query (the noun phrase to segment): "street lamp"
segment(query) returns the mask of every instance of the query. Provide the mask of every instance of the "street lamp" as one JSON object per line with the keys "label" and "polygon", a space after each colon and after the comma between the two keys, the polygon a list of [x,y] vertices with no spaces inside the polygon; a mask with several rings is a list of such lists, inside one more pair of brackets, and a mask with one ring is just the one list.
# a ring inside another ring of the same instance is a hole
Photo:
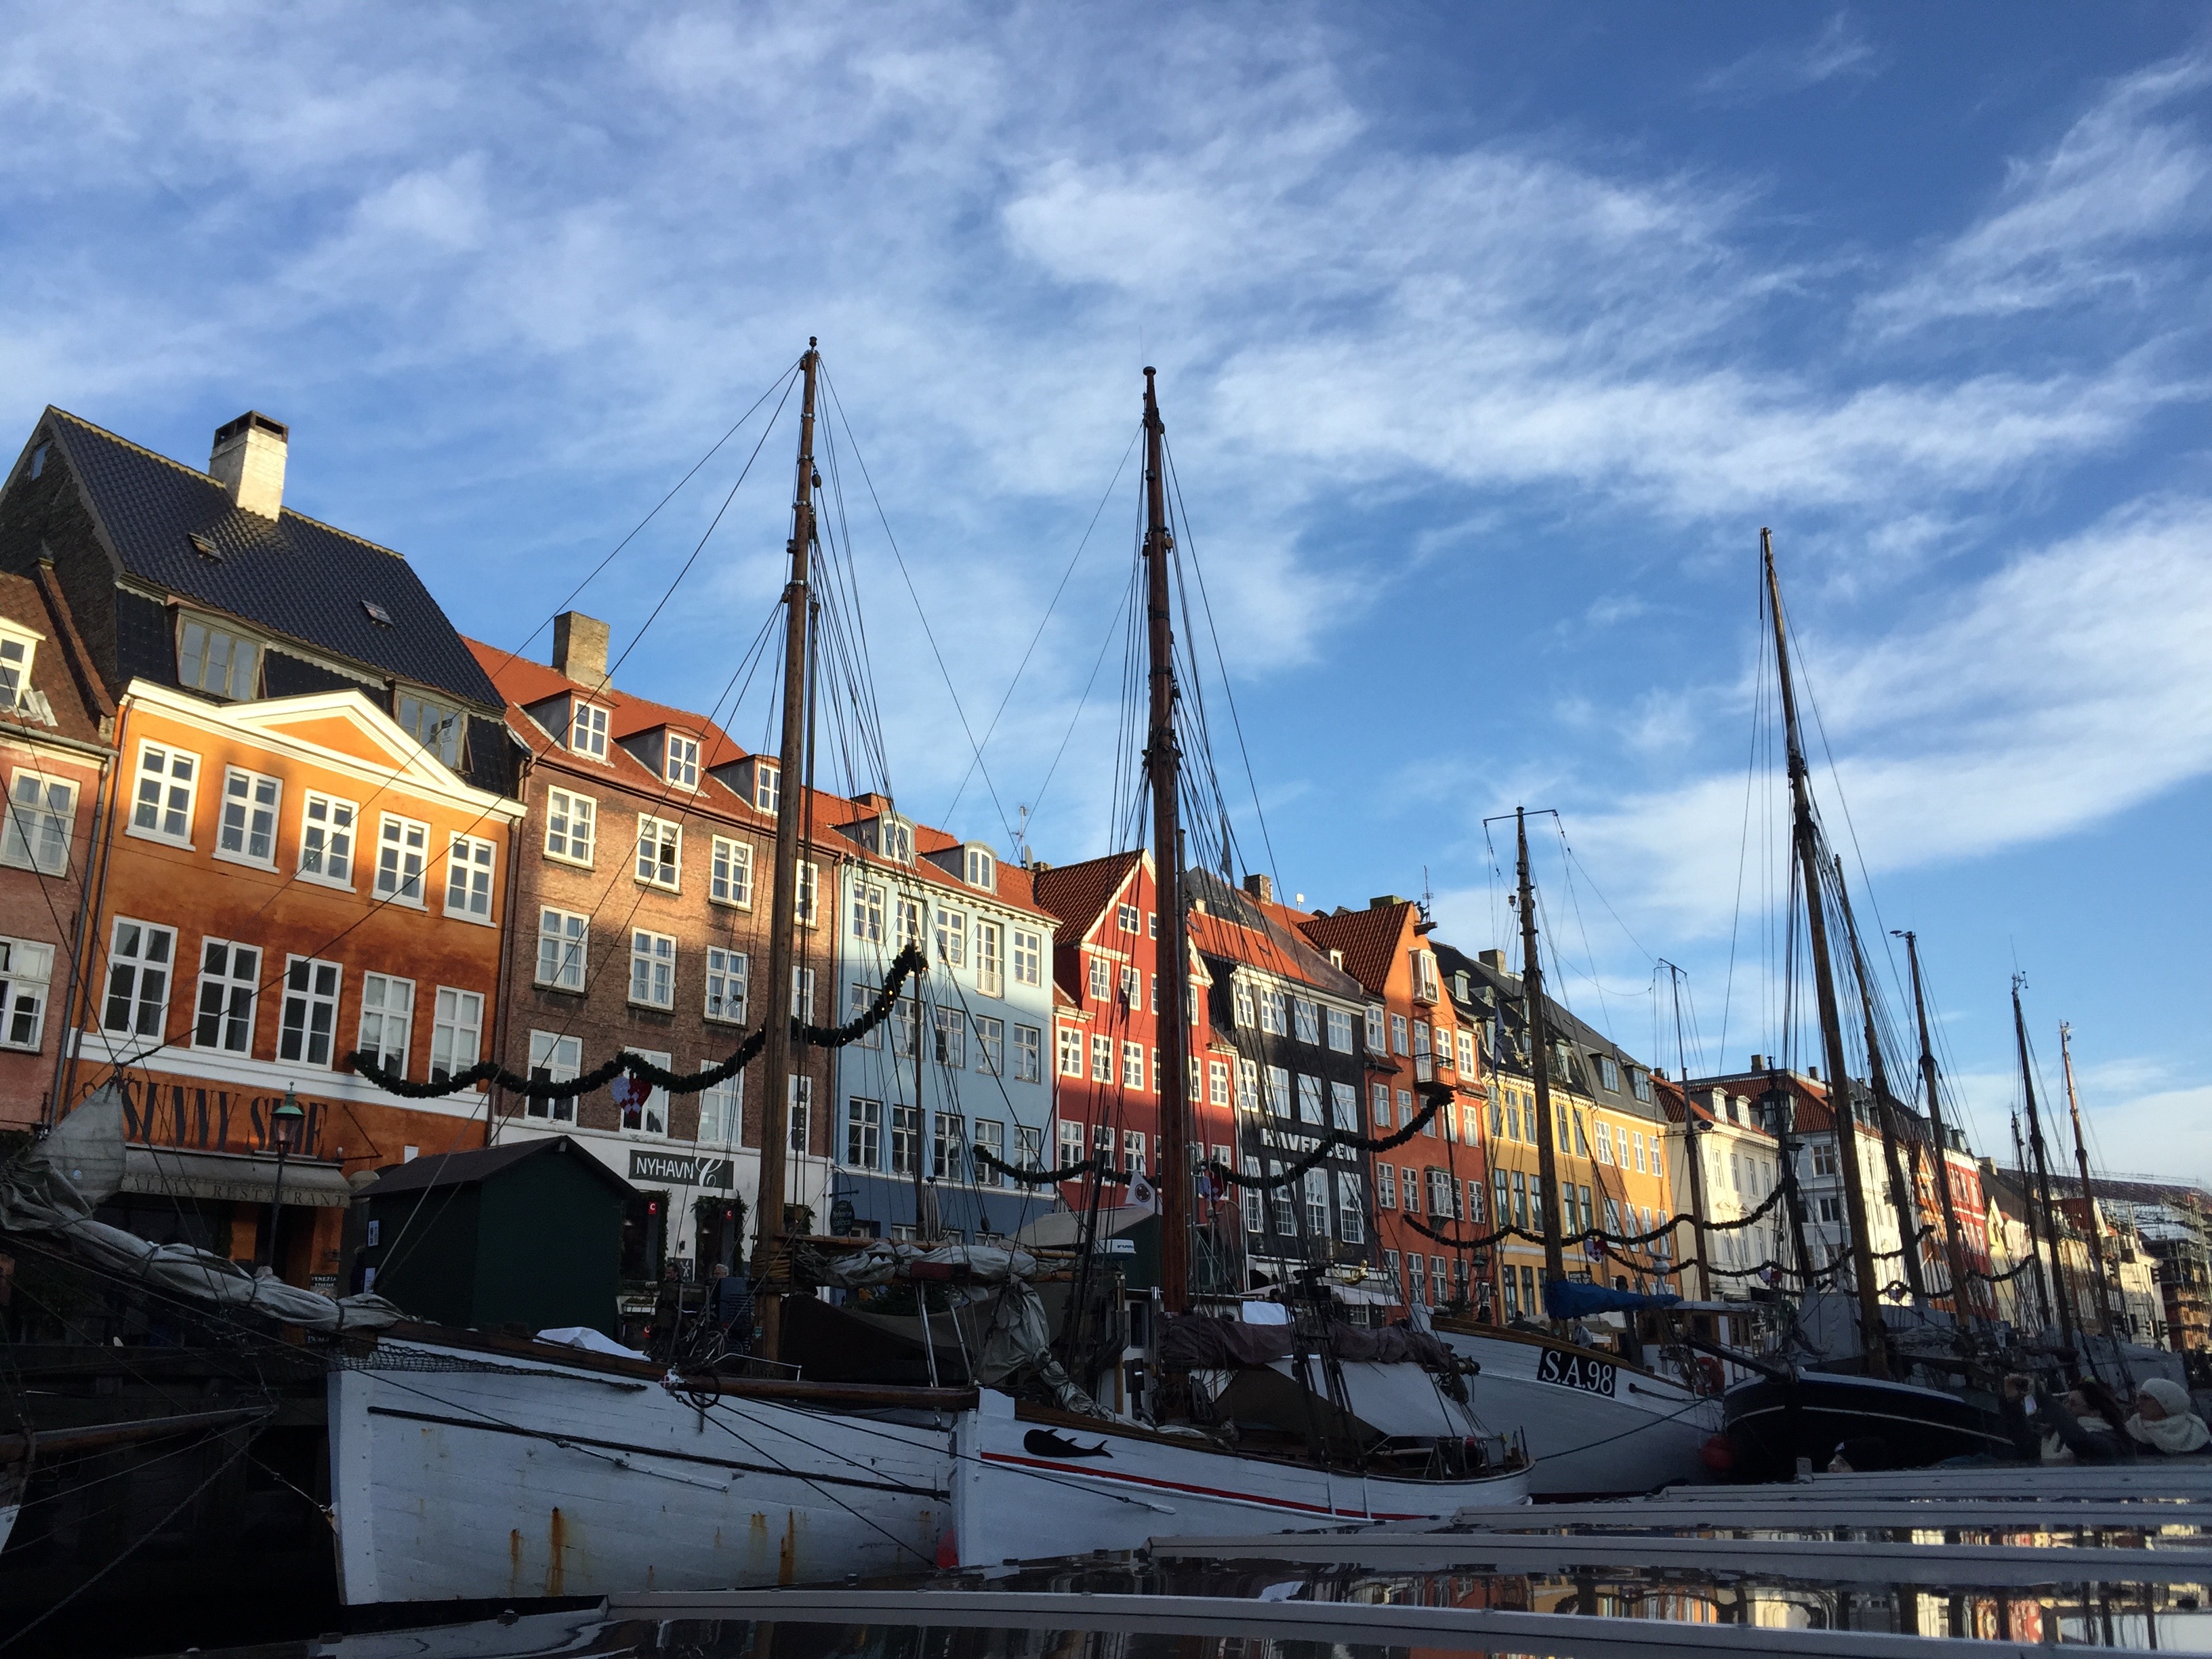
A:
{"label": "street lamp", "polygon": [[281,1210],[282,1188],[285,1162],[289,1154],[296,1149],[306,1115],[298,1103],[293,1086],[289,1084],[284,1099],[272,1112],[271,1129],[277,1152],[277,1164],[267,1228],[266,1264],[273,1273],[276,1267],[276,1233]]}

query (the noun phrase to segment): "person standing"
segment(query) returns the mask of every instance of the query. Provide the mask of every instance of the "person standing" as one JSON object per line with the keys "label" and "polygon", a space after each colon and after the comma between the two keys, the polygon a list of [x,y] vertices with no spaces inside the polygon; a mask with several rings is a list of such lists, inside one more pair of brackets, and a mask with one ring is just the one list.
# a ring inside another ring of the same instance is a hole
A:
{"label": "person standing", "polygon": [[715,1265],[709,1299],[708,1316],[721,1331],[725,1356],[742,1358],[749,1355],[752,1341],[755,1316],[755,1302],[749,1279],[741,1273],[734,1273],[725,1264]]}

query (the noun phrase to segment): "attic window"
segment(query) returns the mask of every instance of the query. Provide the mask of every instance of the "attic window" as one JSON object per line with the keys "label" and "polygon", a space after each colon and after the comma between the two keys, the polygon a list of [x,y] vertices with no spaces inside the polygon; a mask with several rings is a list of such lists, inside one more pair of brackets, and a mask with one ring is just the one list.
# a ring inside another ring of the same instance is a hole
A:
{"label": "attic window", "polygon": [[196,532],[188,533],[186,539],[195,552],[204,557],[218,562],[222,561],[223,556],[212,540],[204,534]]}
{"label": "attic window", "polygon": [[29,477],[34,481],[42,476],[50,447],[50,444],[41,443],[32,453],[28,471]]}
{"label": "attic window", "polygon": [[382,606],[375,602],[364,599],[362,603],[362,609],[373,623],[380,626],[389,628],[394,625],[390,613]]}

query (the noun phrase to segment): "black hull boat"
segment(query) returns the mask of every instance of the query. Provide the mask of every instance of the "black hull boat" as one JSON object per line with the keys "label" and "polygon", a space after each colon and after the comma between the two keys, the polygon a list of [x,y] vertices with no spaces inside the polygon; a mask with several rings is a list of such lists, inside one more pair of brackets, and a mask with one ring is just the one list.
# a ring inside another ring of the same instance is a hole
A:
{"label": "black hull boat", "polygon": [[1754,1377],[1732,1386],[1724,1397],[1724,1421],[1741,1470],[1751,1479],[1790,1479],[1800,1458],[1809,1460],[1814,1473],[1825,1471],[1842,1444],[1856,1442],[1853,1468],[1922,1468],[1953,1457],[1981,1454],[2010,1460],[2014,1449],[1996,1415],[1951,1392],[1841,1373],[1801,1372],[1788,1379]]}

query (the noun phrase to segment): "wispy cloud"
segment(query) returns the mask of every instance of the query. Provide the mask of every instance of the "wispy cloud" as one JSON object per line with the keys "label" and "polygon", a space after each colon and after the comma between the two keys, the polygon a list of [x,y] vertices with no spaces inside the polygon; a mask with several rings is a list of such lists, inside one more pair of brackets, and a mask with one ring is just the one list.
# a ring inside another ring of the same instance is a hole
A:
{"label": "wispy cloud", "polygon": [[1801,90],[1831,80],[1870,76],[1881,68],[1881,55],[1845,11],[1832,15],[1811,41],[1796,45],[1779,45],[1759,48],[1711,73],[1698,83],[1698,91],[1707,99],[1725,102],[1747,102]]}

